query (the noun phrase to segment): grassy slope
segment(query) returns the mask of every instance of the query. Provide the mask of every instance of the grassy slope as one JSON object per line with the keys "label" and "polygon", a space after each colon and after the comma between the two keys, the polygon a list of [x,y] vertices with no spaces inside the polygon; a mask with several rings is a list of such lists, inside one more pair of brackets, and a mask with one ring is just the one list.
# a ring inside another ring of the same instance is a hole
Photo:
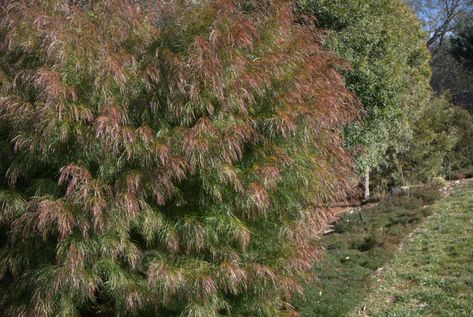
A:
{"label": "grassy slope", "polygon": [[[366,300],[366,312],[362,316],[387,316],[391,317],[426,316],[473,316],[473,182],[465,187],[456,191],[453,195],[446,199],[440,201],[435,206],[435,213],[420,229],[416,235],[395,258],[382,273],[380,285],[376,289]],[[357,310],[352,316],[360,316]]]}
{"label": "grassy slope", "polygon": [[397,197],[383,202],[376,206],[363,210],[363,221],[361,221],[358,213],[347,214],[336,224],[334,233],[324,236],[321,241],[327,250],[325,258],[314,267],[315,282],[309,282],[305,289],[305,300],[298,298],[293,301],[294,306],[300,311],[302,317],[336,317],[345,316],[362,302],[372,289],[374,280],[373,276],[376,270],[392,259],[400,243],[422,222],[424,218],[432,213],[432,209],[423,207],[439,197],[438,189],[424,189],[413,193],[411,197]]}

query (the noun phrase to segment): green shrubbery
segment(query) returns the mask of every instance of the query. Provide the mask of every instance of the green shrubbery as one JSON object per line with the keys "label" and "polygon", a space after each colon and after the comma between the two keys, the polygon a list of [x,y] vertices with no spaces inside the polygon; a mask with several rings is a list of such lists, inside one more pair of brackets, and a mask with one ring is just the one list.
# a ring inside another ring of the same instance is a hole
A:
{"label": "green shrubbery", "polygon": [[447,177],[450,180],[458,180],[466,178],[473,178],[473,167],[468,167],[470,168],[464,168],[450,172]]}
{"label": "green shrubbery", "polygon": [[471,71],[473,71],[473,24],[470,19],[466,18],[466,23],[461,24],[456,33],[452,38],[452,50],[453,56],[459,60],[463,65]]}
{"label": "green shrubbery", "polygon": [[390,152],[384,163],[375,173],[374,182],[381,191],[394,186],[416,184],[430,182],[439,177],[451,179],[458,179],[473,176],[473,172],[470,167],[473,163],[473,117],[466,111],[453,105],[445,98],[437,98],[424,108],[419,117],[410,122],[415,133],[403,152],[399,153]]}
{"label": "green shrubbery", "polygon": [[302,8],[315,14],[318,26],[331,30],[328,45],[351,63],[352,69],[344,74],[348,87],[357,94],[365,109],[363,123],[354,125],[347,131],[347,143],[353,146],[358,146],[362,151],[358,157],[359,168],[363,173],[367,169],[374,169],[384,162],[387,149],[399,153],[412,135],[411,118],[416,117],[429,100],[429,82],[431,73],[429,65],[430,55],[425,44],[425,35],[414,13],[400,0],[300,0]]}

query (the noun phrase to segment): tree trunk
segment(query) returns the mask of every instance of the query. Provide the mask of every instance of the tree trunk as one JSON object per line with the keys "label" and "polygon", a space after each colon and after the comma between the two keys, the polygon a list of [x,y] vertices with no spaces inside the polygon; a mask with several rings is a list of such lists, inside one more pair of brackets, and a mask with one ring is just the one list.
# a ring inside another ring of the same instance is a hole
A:
{"label": "tree trunk", "polygon": [[368,167],[365,172],[364,181],[364,199],[365,201],[369,200],[370,196],[370,170]]}

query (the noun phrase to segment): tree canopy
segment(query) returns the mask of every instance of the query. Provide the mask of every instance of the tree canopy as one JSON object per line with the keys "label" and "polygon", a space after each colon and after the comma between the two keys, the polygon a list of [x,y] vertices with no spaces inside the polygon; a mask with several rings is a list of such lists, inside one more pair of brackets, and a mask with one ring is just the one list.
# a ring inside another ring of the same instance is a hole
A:
{"label": "tree canopy", "polygon": [[464,20],[470,18],[473,11],[473,0],[406,0],[407,3],[412,6],[423,23],[428,36],[427,40],[427,44],[434,55],[448,38],[450,33],[454,32]]}
{"label": "tree canopy", "polygon": [[456,34],[451,38],[452,45],[451,49],[454,57],[469,70],[473,72],[473,24],[470,20],[469,23],[460,28]]}
{"label": "tree canopy", "polygon": [[398,148],[405,144],[412,132],[410,119],[426,105],[429,99],[429,81],[430,77],[429,54],[425,44],[425,36],[419,21],[409,7],[400,0],[301,0],[301,9],[314,13],[317,25],[332,31],[328,45],[344,58],[350,61],[352,68],[345,73],[348,87],[357,95],[364,107],[364,121],[348,130],[348,143],[352,145],[361,145],[364,153],[359,156],[358,162],[361,170],[376,168],[381,163],[388,148]]}
{"label": "tree canopy", "polygon": [[414,9],[428,34],[427,43],[433,57],[431,63],[433,73],[431,83],[432,90],[439,98],[446,94],[451,95],[453,103],[467,109],[473,109],[473,82],[471,79],[473,69],[471,61],[472,55],[468,40],[473,18],[473,2],[470,0],[409,0],[408,2]]}
{"label": "tree canopy", "polygon": [[[322,46],[323,34],[307,21],[295,23],[292,1],[274,0],[148,1],[106,0],[102,1],[12,0],[3,5],[0,26],[0,140],[2,147],[0,166],[0,314],[8,316],[217,316],[223,314],[238,316],[272,316],[289,314],[293,308],[287,303],[292,293],[301,291],[298,281],[321,254],[316,235],[331,218],[331,212],[317,207],[344,198],[351,189],[350,177],[353,173],[351,154],[344,148],[342,128],[358,118],[358,105],[338,72],[346,64]],[[357,89],[354,78],[370,74],[379,79],[405,71],[396,64],[381,72],[370,65],[384,41],[376,41],[365,53],[374,58],[354,62],[354,72],[347,78],[363,100],[406,100],[390,97],[398,87],[408,91],[422,85],[413,81],[424,78],[417,65],[423,65],[423,50],[401,46],[397,51],[386,48],[386,59],[400,53],[403,60],[409,57],[408,75],[413,82],[382,81],[371,90]],[[371,30],[377,37],[384,33],[373,26]],[[385,39],[390,44],[394,33],[387,33]],[[378,104],[366,108],[374,115]],[[392,87],[384,92],[376,92],[383,86]],[[342,34],[339,47],[347,44]],[[358,24],[346,34],[360,29]]]}

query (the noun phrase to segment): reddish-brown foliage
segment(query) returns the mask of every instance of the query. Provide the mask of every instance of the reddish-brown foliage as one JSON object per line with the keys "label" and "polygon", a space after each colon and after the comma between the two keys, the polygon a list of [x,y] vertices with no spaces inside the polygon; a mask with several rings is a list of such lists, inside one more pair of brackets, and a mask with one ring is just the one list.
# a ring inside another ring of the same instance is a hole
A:
{"label": "reddish-brown foliage", "polygon": [[39,1],[13,0],[4,5],[0,28],[0,68],[6,79],[0,86],[1,137],[11,142],[4,191],[22,196],[0,219],[8,231],[1,254],[2,272],[0,303],[6,315],[48,315],[72,313],[102,315],[112,314],[214,316],[228,311],[235,315],[274,315],[290,311],[289,296],[301,290],[298,280],[321,254],[316,235],[331,218],[329,211],[313,207],[344,198],[351,189],[352,159],[343,146],[342,127],[357,117],[356,103],[335,68],[345,65],[321,46],[321,33],[311,25],[295,23],[292,1],[253,1],[225,0],[199,1]]}

